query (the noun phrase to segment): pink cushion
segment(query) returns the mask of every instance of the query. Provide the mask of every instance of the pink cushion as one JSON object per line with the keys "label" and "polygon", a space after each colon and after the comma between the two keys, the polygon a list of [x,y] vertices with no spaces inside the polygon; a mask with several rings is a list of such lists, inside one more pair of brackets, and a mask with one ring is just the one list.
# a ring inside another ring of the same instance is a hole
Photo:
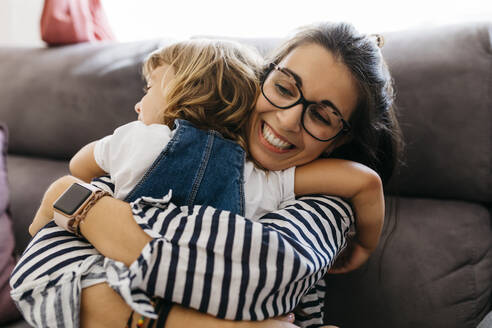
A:
{"label": "pink cushion", "polygon": [[99,0],[45,0],[40,22],[41,38],[49,45],[62,45],[83,42],[110,40],[116,40]]}

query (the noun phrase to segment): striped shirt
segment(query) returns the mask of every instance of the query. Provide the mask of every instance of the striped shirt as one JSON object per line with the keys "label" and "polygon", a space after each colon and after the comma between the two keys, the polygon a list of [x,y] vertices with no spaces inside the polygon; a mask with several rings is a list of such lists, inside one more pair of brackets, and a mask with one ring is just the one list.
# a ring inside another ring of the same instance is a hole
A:
{"label": "striped shirt", "polygon": [[[169,195],[163,199],[142,197],[131,204],[135,220],[154,239],[146,245],[138,259],[128,268],[122,263],[105,258],[86,242],[50,223],[35,236],[22,256],[11,277],[12,296],[30,324],[39,327],[79,327],[80,289],[105,281],[135,310],[150,317],[156,317],[148,298],[159,297],[222,318],[237,320],[260,320],[293,311],[298,305],[303,315],[297,317],[297,323],[303,327],[317,327],[323,324],[324,275],[341,249],[345,246],[346,236],[353,222],[352,211],[348,205],[337,198],[322,196],[309,196],[287,204],[285,208],[266,215],[256,222],[228,212],[200,206],[178,207],[169,202]],[[110,184],[102,185],[97,186],[107,189]]]}

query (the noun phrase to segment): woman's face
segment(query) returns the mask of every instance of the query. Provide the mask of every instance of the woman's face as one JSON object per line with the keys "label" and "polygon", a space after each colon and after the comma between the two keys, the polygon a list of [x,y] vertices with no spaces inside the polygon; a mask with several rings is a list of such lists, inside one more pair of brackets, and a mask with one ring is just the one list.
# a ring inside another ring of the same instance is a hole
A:
{"label": "woman's face", "polygon": [[164,89],[174,77],[174,72],[173,68],[166,64],[164,64],[153,70],[147,83],[146,92],[142,98],[135,106],[135,110],[138,115],[138,119],[147,125],[161,123],[161,116],[162,110],[166,104]]}
{"label": "woman's face", "polygon": [[[249,149],[253,158],[266,169],[273,170],[280,170],[308,163],[319,157],[324,152],[330,152],[342,143],[340,137],[327,142],[319,141],[310,136],[303,128],[301,123],[302,103],[287,109],[280,109],[270,104],[264,96],[260,94],[251,119],[248,139]],[[334,104],[339,110],[344,119],[348,121],[357,103],[358,97],[358,91],[357,84],[348,68],[342,63],[336,60],[332,54],[320,45],[314,44],[306,44],[296,48],[279,63],[280,67],[285,68],[298,77],[300,88],[304,96],[308,101],[319,102],[327,100]]]}

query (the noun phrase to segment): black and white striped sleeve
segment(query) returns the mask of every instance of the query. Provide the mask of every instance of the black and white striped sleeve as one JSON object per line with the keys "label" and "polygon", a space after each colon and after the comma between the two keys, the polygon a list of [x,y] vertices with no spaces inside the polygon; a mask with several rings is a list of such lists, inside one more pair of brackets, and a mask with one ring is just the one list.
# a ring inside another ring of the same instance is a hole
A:
{"label": "black and white striped sleeve", "polygon": [[320,279],[315,285],[311,287],[308,291],[302,298],[295,311],[296,324],[302,327],[312,328],[316,328],[324,325],[324,301],[326,293],[326,284],[324,279]]}
{"label": "black and white striped sleeve", "polygon": [[302,298],[323,276],[340,250],[345,246],[346,236],[353,221],[352,211],[346,203],[337,198],[325,196],[309,196],[290,203],[284,208],[266,215],[256,222],[237,215],[207,207],[176,207],[171,203],[159,206],[158,200],[144,197],[131,204],[138,223],[154,238],[144,249],[139,257],[119,281],[127,281],[129,290],[142,290],[150,296],[156,296],[222,318],[238,320],[260,320],[290,312],[300,303]]}

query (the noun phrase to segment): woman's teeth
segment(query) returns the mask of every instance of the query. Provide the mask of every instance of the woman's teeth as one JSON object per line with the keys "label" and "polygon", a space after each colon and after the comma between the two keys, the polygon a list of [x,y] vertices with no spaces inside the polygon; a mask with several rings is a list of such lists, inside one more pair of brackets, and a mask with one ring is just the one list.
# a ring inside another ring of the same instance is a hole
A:
{"label": "woman's teeth", "polygon": [[270,128],[267,124],[263,124],[263,135],[265,139],[266,140],[273,146],[283,150],[291,148],[292,145],[276,137],[272,130]]}

